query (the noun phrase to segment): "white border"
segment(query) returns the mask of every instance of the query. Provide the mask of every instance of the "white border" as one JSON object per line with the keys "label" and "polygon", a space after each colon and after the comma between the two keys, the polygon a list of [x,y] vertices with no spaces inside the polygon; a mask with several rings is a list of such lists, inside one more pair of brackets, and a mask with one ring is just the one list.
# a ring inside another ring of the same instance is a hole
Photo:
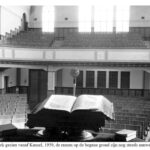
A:
{"label": "white border", "polygon": [[23,0],[25,1],[19,0],[0,0],[0,5],[49,5],[47,4],[52,5],[92,5],[97,4],[102,5],[100,4],[113,5],[150,5],[150,1],[148,0]]}

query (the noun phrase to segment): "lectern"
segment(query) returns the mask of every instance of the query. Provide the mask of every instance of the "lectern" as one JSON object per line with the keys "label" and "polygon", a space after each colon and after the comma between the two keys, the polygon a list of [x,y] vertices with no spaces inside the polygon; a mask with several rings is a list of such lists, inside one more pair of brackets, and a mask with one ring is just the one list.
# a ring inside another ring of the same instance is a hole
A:
{"label": "lectern", "polygon": [[[38,127],[45,127],[45,133],[44,131],[45,136],[53,137],[55,136],[60,137],[64,136],[70,138],[70,137],[81,138],[88,135],[89,136],[86,131],[89,130],[95,132],[99,132],[100,128],[104,126],[105,126],[105,120],[110,120],[114,119],[114,114],[113,103],[112,103],[107,99],[103,96],[97,95],[82,95],[76,98],[75,96],[63,95],[52,95],[39,104],[32,110],[31,114],[28,114],[28,120],[26,124],[29,128]],[[69,106],[70,108],[70,112],[68,112],[69,110]]]}

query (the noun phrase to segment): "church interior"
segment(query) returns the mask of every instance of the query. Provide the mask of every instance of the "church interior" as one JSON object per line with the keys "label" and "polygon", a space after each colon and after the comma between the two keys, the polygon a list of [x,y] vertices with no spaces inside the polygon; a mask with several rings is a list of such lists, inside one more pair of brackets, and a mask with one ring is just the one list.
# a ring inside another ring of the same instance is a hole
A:
{"label": "church interior", "polygon": [[[150,14],[150,5],[126,5],[128,6],[114,5],[107,6],[95,5],[82,6],[74,5],[48,5],[44,6],[40,5],[6,6],[1,5],[0,8],[0,135],[5,125],[13,125],[17,131],[17,136],[10,133],[7,137],[0,136],[1,141],[37,141],[58,140],[63,141],[68,139],[67,134],[62,134],[59,139],[47,138],[37,135],[37,132],[45,129],[37,127],[31,129],[26,125],[29,115],[37,104],[41,104],[48,97],[55,94],[62,95],[73,95],[74,76],[70,73],[74,69],[79,71],[76,77],[75,90],[74,96],[78,96],[83,94],[100,95],[104,95],[109,101],[113,103],[114,109],[115,119],[105,120],[103,127],[100,128],[98,132],[93,131],[92,134],[95,135],[93,141],[114,141],[114,133],[123,129],[132,130],[136,131],[136,137],[135,141],[150,141]],[[69,140],[76,140],[72,136]]]}

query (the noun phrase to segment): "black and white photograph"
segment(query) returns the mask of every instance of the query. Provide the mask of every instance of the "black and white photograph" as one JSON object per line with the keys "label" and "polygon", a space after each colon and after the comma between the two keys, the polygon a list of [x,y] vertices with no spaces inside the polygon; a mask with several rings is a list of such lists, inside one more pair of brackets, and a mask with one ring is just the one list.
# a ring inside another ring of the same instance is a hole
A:
{"label": "black and white photograph", "polygon": [[[140,146],[145,148],[150,147],[150,44],[150,4],[134,3],[127,2],[119,3],[118,1],[109,3],[109,1],[103,2],[90,1],[91,3],[84,2],[66,3],[56,3],[50,0],[37,3],[27,3],[28,1],[21,4],[15,1],[10,3],[0,2],[0,148],[15,148],[15,144],[21,147],[33,147],[44,148],[65,147],[88,148],[115,147],[115,144],[121,148],[127,146],[130,148]],[[9,142],[11,145],[4,145]],[[64,147],[60,144],[64,142]],[[78,143],[77,145],[72,143]]]}

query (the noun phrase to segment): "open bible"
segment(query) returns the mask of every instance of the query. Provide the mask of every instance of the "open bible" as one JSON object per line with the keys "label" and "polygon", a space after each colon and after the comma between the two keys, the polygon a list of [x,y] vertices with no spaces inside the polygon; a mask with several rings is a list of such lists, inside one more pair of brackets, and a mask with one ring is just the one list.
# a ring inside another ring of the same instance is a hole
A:
{"label": "open bible", "polygon": [[52,95],[46,99],[35,107],[32,111],[28,116],[28,120],[26,124],[27,126],[31,127],[40,126],[48,128],[53,127],[66,128],[75,127],[89,129],[98,128],[105,125],[105,119],[114,119],[114,112],[113,103],[111,103],[108,99],[101,95],[81,95],[77,97],[68,95]]}

